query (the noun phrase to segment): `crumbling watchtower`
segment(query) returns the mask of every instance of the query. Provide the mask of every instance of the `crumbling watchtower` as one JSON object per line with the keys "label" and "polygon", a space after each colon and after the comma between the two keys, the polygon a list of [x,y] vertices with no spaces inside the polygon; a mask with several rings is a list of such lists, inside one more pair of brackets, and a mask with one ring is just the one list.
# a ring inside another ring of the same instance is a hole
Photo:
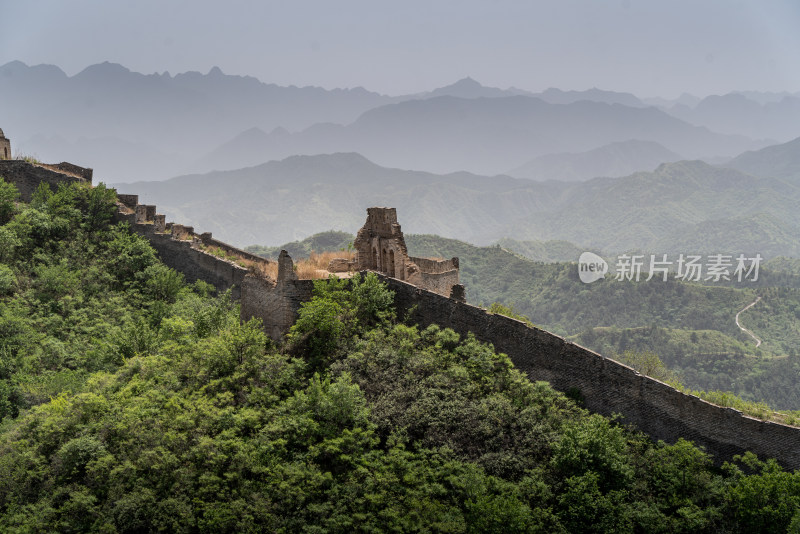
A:
{"label": "crumbling watchtower", "polygon": [[463,287],[459,285],[459,260],[455,257],[449,260],[409,257],[400,225],[397,221],[396,208],[372,207],[367,209],[367,219],[364,225],[359,231],[354,242],[354,246],[357,252],[357,270],[373,270],[450,298],[455,285],[458,298],[463,300]]}
{"label": "crumbling watchtower", "polygon": [[10,139],[6,138],[1,128],[0,130],[0,160],[6,160],[11,159],[11,150]]}

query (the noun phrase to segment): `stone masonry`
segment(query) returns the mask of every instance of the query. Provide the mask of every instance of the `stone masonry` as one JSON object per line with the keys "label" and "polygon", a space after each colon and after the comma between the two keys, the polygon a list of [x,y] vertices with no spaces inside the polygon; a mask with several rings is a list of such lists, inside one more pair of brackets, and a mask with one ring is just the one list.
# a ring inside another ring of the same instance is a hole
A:
{"label": "stone masonry", "polygon": [[[396,208],[372,207],[367,209],[367,219],[364,225],[359,231],[354,242],[354,246],[357,252],[357,269],[362,270],[373,270],[444,296],[450,296],[454,287],[459,284],[459,260],[455,257],[449,260],[435,260],[424,258],[409,257],[402,230],[397,220]],[[455,291],[459,294],[463,293],[463,286]]]}
{"label": "stone masonry", "polygon": [[60,183],[79,182],[92,183],[92,169],[88,169],[64,162],[54,165],[35,164],[24,160],[0,159],[0,174],[5,180],[15,184],[19,190],[22,201],[29,202],[40,183],[47,183],[51,190],[55,191]]}
{"label": "stone masonry", "polygon": [[299,280],[294,270],[293,261],[286,251],[282,249],[278,262],[278,274],[276,280],[271,280],[256,273],[250,273],[244,278],[242,285],[241,316],[242,320],[248,320],[252,318],[261,318],[266,332],[273,340],[280,341],[294,323],[297,318],[302,303],[307,302],[311,299],[314,281],[309,279]]}
{"label": "stone masonry", "polygon": [[[157,252],[161,260],[168,266],[184,274],[187,281],[203,280],[211,284],[219,291],[230,289],[234,298],[240,299],[242,283],[246,275],[258,265],[267,265],[275,262],[246,252],[214,239],[210,232],[196,235],[192,227],[173,223],[166,223],[164,214],[158,214],[156,206],[139,204],[137,195],[125,194],[118,194],[118,209],[116,220],[128,222],[132,231],[146,238]],[[240,263],[250,264],[249,268]]]}

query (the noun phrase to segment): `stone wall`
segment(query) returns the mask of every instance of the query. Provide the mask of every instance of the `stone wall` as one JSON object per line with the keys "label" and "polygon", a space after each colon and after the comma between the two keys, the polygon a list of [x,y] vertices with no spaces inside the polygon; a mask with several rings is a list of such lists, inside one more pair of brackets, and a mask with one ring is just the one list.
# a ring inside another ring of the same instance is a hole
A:
{"label": "stone wall", "polygon": [[257,263],[270,263],[270,260],[245,251],[232,246],[226,243],[213,238],[211,232],[205,232],[198,236],[202,243],[207,246],[212,246],[222,250],[232,255]]}
{"label": "stone wall", "polygon": [[410,257],[410,260],[418,266],[422,272],[433,273],[439,274],[459,269],[459,259],[455,257],[449,260],[438,260],[426,258]]}
{"label": "stone wall", "polygon": [[[29,202],[40,183],[46,183],[55,192],[59,183],[82,182],[91,183],[92,170],[79,167],[66,163],[46,167],[21,160],[0,160],[0,176],[4,177],[7,182],[11,182],[19,189],[21,200],[25,202]],[[58,167],[66,165],[78,169],[82,169],[82,173],[78,174],[67,171],[59,170]],[[88,179],[83,176],[88,176]]]}
{"label": "stone wall", "polygon": [[412,283],[433,292],[443,296],[450,296],[453,287],[459,283],[459,273],[457,269],[439,273],[429,273],[422,270],[408,281]]}
{"label": "stone wall", "polygon": [[[423,259],[426,278],[417,286],[377,273],[395,293],[398,313],[423,326],[435,323],[464,335],[471,331],[479,340],[493,344],[496,350],[508,354],[515,365],[531,379],[547,381],[560,391],[578,390],[584,398],[587,409],[605,415],[621,414],[624,422],[633,424],[653,438],[673,442],[682,437],[703,446],[720,462],[749,450],[764,458],[773,457],[790,469],[800,469],[800,429],[747,417],[735,410],[716,406],[693,396],[684,394],[661,382],[639,374],[630,368],[540,329],[528,327],[522,322],[466,304],[463,300],[463,286],[457,285],[458,259],[440,261]],[[231,253],[248,254],[211,238],[211,234],[195,235],[191,227],[165,223],[163,215],[157,214],[155,206],[139,205],[136,195],[119,195],[120,205],[116,220],[129,222],[131,230],[147,238],[165,264],[183,273],[188,281],[205,280],[221,291],[232,287],[234,299],[241,297],[241,318],[246,320],[252,317],[261,317],[272,339],[280,339],[294,322],[301,305],[312,297],[313,280],[297,280],[291,259],[284,250],[279,258],[277,281],[254,274],[235,263],[204,252],[198,245],[212,245]],[[42,181],[55,188],[59,183],[86,179],[36,166],[24,161],[0,161],[0,174],[19,187],[26,202]],[[395,218],[378,219],[375,230],[399,229]],[[437,291],[451,283],[453,298],[446,297],[452,292]],[[422,285],[435,288],[436,292],[423,289]]]}
{"label": "stone wall", "polygon": [[[154,215],[151,219],[140,220],[137,224],[137,213],[125,213],[121,211],[116,214],[117,221],[128,221],[132,231],[146,238],[157,252],[159,257],[164,264],[184,274],[186,280],[191,283],[201,279],[211,284],[220,292],[232,287],[232,297],[238,299],[241,295],[241,284],[249,270],[235,263],[205,252],[196,247],[200,240],[194,239],[190,233],[183,232],[173,237],[171,226],[168,233],[160,231],[160,225],[154,223],[158,220],[163,220],[163,216]],[[144,212],[145,218],[148,210],[139,210],[139,218]],[[187,228],[178,224],[174,227]]]}
{"label": "stone wall", "polygon": [[309,279],[299,280],[295,272],[293,262],[286,250],[281,250],[278,261],[278,272],[276,280],[267,279],[255,273],[250,274],[243,280],[241,296],[241,310],[240,317],[244,321],[254,318],[261,318],[266,332],[274,341],[280,341],[297,319],[301,304],[311,299],[314,281]]}
{"label": "stone wall", "polygon": [[93,178],[93,169],[81,167],[68,162],[63,162],[56,164],[42,164],[43,167],[56,171],[77,176],[91,183]]}
{"label": "stone wall", "polygon": [[640,374],[628,367],[543,330],[527,327],[524,323],[501,315],[491,314],[482,309],[425,290],[395,279],[379,275],[396,294],[395,300],[401,319],[410,313],[409,320],[424,326],[434,324],[451,328],[463,335],[472,332],[479,340],[493,344],[497,351],[508,354],[514,364],[532,380],[548,381],[555,389],[566,392],[575,387],[584,396],[586,409],[605,415],[621,414],[624,422],[633,424],[653,438],[673,443],[681,436],[705,447],[718,463],[749,450],[764,458],[773,457],[789,469],[800,469],[800,429],[772,422],[766,422],[746,416],[734,409],[720,407],[678,391],[666,384]]}
{"label": "stone wall", "polygon": [[246,321],[252,318],[261,318],[264,324],[265,331],[273,340],[280,341],[296,320],[301,304],[311,299],[313,288],[313,280],[291,280],[278,284],[255,275],[251,274],[244,278],[241,288],[241,320]]}

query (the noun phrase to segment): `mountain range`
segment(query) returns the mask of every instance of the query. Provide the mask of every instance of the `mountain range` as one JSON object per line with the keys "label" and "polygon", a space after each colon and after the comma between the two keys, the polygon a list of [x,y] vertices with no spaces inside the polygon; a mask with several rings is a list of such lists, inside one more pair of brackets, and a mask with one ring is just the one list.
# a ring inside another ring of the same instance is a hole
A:
{"label": "mountain range", "polygon": [[724,165],[738,170],[756,175],[781,179],[800,186],[800,137],[787,143],[766,147],[760,150],[746,152],[729,161]]}
{"label": "mountain range", "polygon": [[662,164],[652,172],[639,172],[616,178],[597,178],[580,183],[519,179],[504,175],[484,176],[467,173],[436,174],[382,167],[353,152],[327,155],[295,156],[244,169],[183,176],[162,182],[144,182],[118,185],[119,192],[140,193],[141,201],[157,205],[168,217],[204,231],[213,231],[217,237],[238,245],[277,245],[329,229],[353,232],[363,224],[366,207],[377,205],[396,206],[404,232],[431,233],[485,245],[506,237],[532,241],[563,240],[580,247],[603,250],[608,253],[636,250],[658,253],[699,252],[759,253],[766,257],[800,254],[798,242],[800,187],[791,181],[768,177],[758,177],[730,168],[713,166],[697,160]]}
{"label": "mountain range", "polygon": [[[229,143],[227,149],[218,154],[219,159],[205,162],[205,167],[228,169],[236,156],[251,163],[255,158],[280,159],[291,155],[342,152],[357,152],[383,166],[447,173],[466,170],[480,174],[496,174],[521,165],[536,157],[551,153],[587,151],[610,143],[634,139],[658,143],[670,150],[691,158],[731,156],[760,145],[745,137],[717,134],[703,127],[693,126],[653,107],[646,108],[579,100],[569,104],[551,104],[539,98],[526,96],[514,96],[490,98],[441,97],[407,100],[370,109],[349,125],[319,124],[289,135],[281,131],[264,136],[256,143],[250,135],[238,143]],[[245,144],[253,155],[246,155]]]}
{"label": "mountain range", "polygon": [[[614,143],[634,140],[659,143],[666,149],[687,158],[724,159],[768,145],[759,131],[736,130],[735,135],[716,132],[692,115],[691,123],[670,113],[681,105],[664,102],[661,110],[631,94],[595,89],[572,91],[553,88],[537,93],[523,90],[487,87],[469,78],[421,94],[386,96],[361,88],[329,90],[317,87],[278,86],[246,76],[227,75],[215,67],[205,74],[199,72],[140,74],[113,63],[96,64],[72,76],[51,65],[28,66],[17,61],[0,66],[0,99],[14,104],[0,109],[0,123],[17,151],[48,161],[69,160],[95,169],[95,177],[111,182],[163,179],[181,174],[239,168],[299,154],[359,152],[382,166],[446,173],[460,170],[481,174],[495,174],[518,168],[538,157],[555,153],[583,153]],[[793,131],[796,123],[788,113],[783,131]],[[759,106],[778,106],[772,101]]]}
{"label": "mountain range", "polygon": [[758,139],[769,139],[784,141],[800,136],[800,95],[784,94],[777,100],[766,99],[759,101],[756,95],[744,93],[730,93],[725,95],[711,95],[701,100],[694,105],[677,104],[664,110],[671,115],[696,125],[702,125],[720,133],[745,135]]}
{"label": "mountain range", "polygon": [[[4,106],[0,112],[0,123],[16,147],[45,161],[67,160],[92,167],[108,179],[161,179],[177,175],[194,161],[249,127],[302,129],[319,122],[346,123],[356,119],[366,109],[391,102],[392,98],[359,88],[327,90],[319,87],[285,87],[261,82],[253,77],[227,75],[215,67],[205,74],[199,72],[141,74],[109,62],[90,66],[73,76],[67,76],[60,68],[50,65],[29,66],[16,61],[0,66],[0,98],[15,105]],[[162,160],[155,166],[147,162],[152,156]]]}

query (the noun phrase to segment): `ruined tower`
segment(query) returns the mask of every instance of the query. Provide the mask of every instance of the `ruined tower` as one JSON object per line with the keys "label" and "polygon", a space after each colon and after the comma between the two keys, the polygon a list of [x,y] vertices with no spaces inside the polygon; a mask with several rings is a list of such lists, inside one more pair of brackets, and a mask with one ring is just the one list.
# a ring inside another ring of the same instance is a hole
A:
{"label": "ruined tower", "polygon": [[[359,231],[354,242],[354,246],[357,252],[357,269],[362,270],[373,270],[445,296],[450,296],[454,287],[459,285],[459,260],[455,257],[449,260],[409,257],[403,234],[399,225],[395,208],[381,207],[372,207],[367,209],[367,219],[364,225]],[[456,288],[459,299],[463,298],[463,286]]]}
{"label": "ruined tower", "polygon": [[11,159],[11,150],[10,139],[6,138],[1,128],[0,130],[0,159],[6,160]]}

